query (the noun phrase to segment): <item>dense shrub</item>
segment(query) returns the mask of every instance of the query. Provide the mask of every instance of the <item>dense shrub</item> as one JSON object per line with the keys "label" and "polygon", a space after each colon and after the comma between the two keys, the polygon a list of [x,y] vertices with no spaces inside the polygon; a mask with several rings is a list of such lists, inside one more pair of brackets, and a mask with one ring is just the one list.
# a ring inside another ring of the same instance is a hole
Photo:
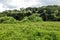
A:
{"label": "dense shrub", "polygon": [[25,18],[21,21],[25,22],[27,21],[36,22],[43,21],[41,17],[40,18],[38,14],[34,14],[28,17],[23,17]]}
{"label": "dense shrub", "polygon": [[38,14],[34,14],[30,16],[29,15],[28,19],[33,22],[43,21],[41,17],[40,18]]}
{"label": "dense shrub", "polygon": [[28,17],[24,17],[22,21],[20,22],[29,22],[30,20],[29,21]]}
{"label": "dense shrub", "polygon": [[13,18],[14,17],[10,17],[4,16],[6,17],[0,17],[0,23],[14,23],[18,21]]}

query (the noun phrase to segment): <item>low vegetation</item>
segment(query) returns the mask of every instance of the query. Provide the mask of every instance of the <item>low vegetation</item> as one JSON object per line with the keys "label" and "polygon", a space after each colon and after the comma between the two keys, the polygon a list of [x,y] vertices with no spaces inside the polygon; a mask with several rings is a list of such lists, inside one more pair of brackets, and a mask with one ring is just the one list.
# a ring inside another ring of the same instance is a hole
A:
{"label": "low vegetation", "polygon": [[60,23],[58,22],[25,22],[18,24],[19,23],[13,24],[0,24],[0,40],[60,40]]}

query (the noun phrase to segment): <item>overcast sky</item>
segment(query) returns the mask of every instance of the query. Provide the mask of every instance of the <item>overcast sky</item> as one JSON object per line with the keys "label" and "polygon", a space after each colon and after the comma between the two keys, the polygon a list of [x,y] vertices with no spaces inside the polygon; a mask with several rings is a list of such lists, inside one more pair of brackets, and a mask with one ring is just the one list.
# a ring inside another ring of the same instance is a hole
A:
{"label": "overcast sky", "polygon": [[18,9],[24,7],[24,8],[29,7],[37,7],[47,5],[60,5],[60,0],[0,0],[0,12],[5,10],[14,9]]}

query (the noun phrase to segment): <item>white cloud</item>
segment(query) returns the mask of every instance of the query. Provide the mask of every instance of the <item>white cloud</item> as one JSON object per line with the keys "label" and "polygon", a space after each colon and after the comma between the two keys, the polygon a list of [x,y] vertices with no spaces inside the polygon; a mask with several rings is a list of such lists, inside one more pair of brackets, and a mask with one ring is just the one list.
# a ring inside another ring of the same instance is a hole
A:
{"label": "white cloud", "polygon": [[60,0],[41,0],[41,3],[44,5],[60,5]]}
{"label": "white cloud", "polygon": [[60,5],[60,1],[58,0],[0,0],[0,11],[11,9],[18,9],[24,7],[24,8],[29,7],[36,7],[46,5],[50,5],[55,4],[56,5]]}
{"label": "white cloud", "polygon": [[0,4],[2,4],[0,7],[0,9],[3,9],[1,10],[0,11],[7,9],[18,9],[24,7],[24,8],[28,7],[37,6],[42,6],[42,3],[41,5],[40,0],[0,0]]}
{"label": "white cloud", "polygon": [[42,4],[38,1],[40,0],[27,0],[29,1],[25,0],[12,0],[11,2],[6,5],[14,6],[18,8],[26,7],[24,8],[29,7],[30,7],[34,5],[34,6],[39,4],[40,5]]}
{"label": "white cloud", "polygon": [[3,9],[3,4],[0,4],[0,12],[4,11],[5,9],[4,7]]}
{"label": "white cloud", "polygon": [[9,8],[4,8],[2,3],[1,5],[0,3],[0,12],[4,11],[5,10],[9,10]]}

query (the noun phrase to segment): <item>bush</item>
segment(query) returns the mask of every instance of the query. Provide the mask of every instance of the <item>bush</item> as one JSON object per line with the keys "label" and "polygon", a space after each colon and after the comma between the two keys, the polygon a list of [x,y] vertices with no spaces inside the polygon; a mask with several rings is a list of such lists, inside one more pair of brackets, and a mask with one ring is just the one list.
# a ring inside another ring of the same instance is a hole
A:
{"label": "bush", "polygon": [[40,18],[38,14],[34,14],[30,16],[29,15],[28,19],[33,22],[43,21],[41,17]]}
{"label": "bush", "polygon": [[24,17],[22,21],[20,22],[29,22],[29,21],[28,17]]}
{"label": "bush", "polygon": [[13,18],[14,17],[10,17],[4,16],[6,17],[1,17],[0,19],[0,23],[16,23],[18,21]]}
{"label": "bush", "polygon": [[33,22],[43,21],[41,17],[40,18],[38,14],[34,14],[32,15],[28,18],[28,19]]}
{"label": "bush", "polygon": [[43,21],[43,19],[41,17],[40,18],[38,14],[34,14],[28,17],[23,17],[25,18],[21,21],[25,22],[30,21],[32,22],[36,22]]}

